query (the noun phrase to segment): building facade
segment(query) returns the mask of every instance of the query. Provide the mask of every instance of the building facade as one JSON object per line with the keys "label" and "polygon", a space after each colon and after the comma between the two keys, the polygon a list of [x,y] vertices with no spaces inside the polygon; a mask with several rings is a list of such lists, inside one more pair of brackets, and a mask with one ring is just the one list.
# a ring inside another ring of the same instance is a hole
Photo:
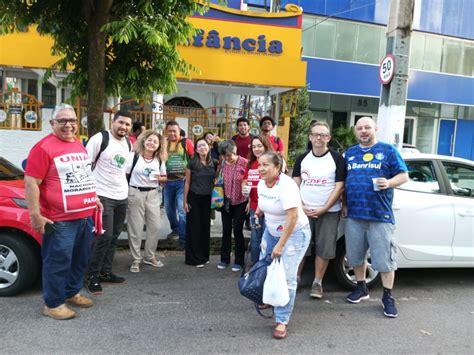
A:
{"label": "building facade", "polygon": [[[457,156],[474,160],[474,28],[472,20],[474,5],[473,0],[415,0],[413,30],[411,39],[410,64],[404,135],[403,142],[416,145],[421,152]],[[291,0],[280,2],[295,4],[303,8],[303,24],[302,47],[303,58],[307,63],[306,79],[311,98],[311,107],[315,119],[326,121],[334,128],[341,126],[353,126],[358,117],[369,116],[377,119],[381,86],[378,77],[379,64],[386,52],[386,29],[390,0]],[[270,1],[258,0],[248,0],[247,5],[262,8]]]}

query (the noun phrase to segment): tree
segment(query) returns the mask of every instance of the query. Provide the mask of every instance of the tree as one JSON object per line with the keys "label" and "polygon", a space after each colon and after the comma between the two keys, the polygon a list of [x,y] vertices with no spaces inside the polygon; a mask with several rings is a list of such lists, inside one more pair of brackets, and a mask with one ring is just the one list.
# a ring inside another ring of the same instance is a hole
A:
{"label": "tree", "polygon": [[309,94],[306,88],[297,90],[297,111],[296,116],[290,119],[289,145],[288,148],[288,165],[293,166],[298,156],[306,151],[307,147],[309,127],[312,119],[312,113],[310,110],[310,101]]}
{"label": "tree", "polygon": [[181,58],[177,49],[177,44],[186,44],[194,30],[186,17],[198,11],[205,12],[205,2],[198,3],[193,0],[172,0],[162,1],[140,0],[0,0],[0,34],[27,30],[30,25],[37,24],[37,29],[40,34],[52,36],[54,43],[51,53],[63,57],[47,71],[47,76],[54,75],[55,70],[66,72],[68,67],[74,68],[62,83],[74,86],[73,95],[88,95],[88,130],[90,136],[103,129],[103,108],[106,95],[119,96],[122,91],[137,97],[148,97],[154,91],[167,94],[176,91],[176,73],[180,72],[188,76],[192,67]]}

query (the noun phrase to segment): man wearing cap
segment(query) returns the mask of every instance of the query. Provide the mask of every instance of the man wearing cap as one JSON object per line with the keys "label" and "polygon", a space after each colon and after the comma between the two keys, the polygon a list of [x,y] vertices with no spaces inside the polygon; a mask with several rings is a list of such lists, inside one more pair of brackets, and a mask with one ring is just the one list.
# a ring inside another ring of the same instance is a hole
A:
{"label": "man wearing cap", "polygon": [[260,123],[260,128],[262,136],[266,137],[272,145],[275,151],[282,153],[283,153],[284,149],[283,141],[278,137],[271,134],[275,125],[275,122],[272,117],[268,116],[265,116],[261,118]]}

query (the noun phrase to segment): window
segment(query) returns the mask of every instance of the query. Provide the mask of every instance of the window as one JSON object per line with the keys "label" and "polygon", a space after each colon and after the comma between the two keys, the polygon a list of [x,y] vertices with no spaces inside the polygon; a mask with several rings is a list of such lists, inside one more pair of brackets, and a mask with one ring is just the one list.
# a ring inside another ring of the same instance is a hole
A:
{"label": "window", "polygon": [[470,197],[474,197],[474,169],[470,167],[451,162],[443,162],[443,166],[445,170],[449,180],[452,189],[454,194],[460,196]]}
{"label": "window", "polygon": [[412,191],[428,193],[435,194],[439,194],[440,192],[439,184],[436,176],[432,162],[426,161],[408,161],[406,162],[408,169],[409,181],[399,187],[400,189]]}
{"label": "window", "polygon": [[336,36],[336,22],[328,20],[321,23],[322,19],[318,19],[316,20],[318,24],[315,28],[316,29],[315,36],[316,56],[324,58],[335,58]]}
{"label": "window", "polygon": [[304,15],[302,23],[302,37],[303,55],[310,56],[315,56],[315,20],[314,18],[306,17]]}
{"label": "window", "polygon": [[411,41],[410,60],[410,68],[415,69],[423,69],[423,62],[425,42],[425,36],[426,35],[414,32],[412,35]]}
{"label": "window", "polygon": [[359,25],[359,33],[357,42],[357,46],[356,61],[366,63],[371,63],[375,64],[379,62],[379,49],[376,44],[380,43],[381,30],[377,27],[364,25]]}
{"label": "window", "polygon": [[337,59],[349,61],[355,61],[355,57],[356,47],[358,32],[358,26],[352,23],[346,22],[338,22],[337,26],[336,49],[336,53],[335,58]]}
{"label": "window", "polygon": [[461,74],[462,60],[462,42],[460,41],[445,39],[444,42],[444,46],[441,71],[444,72],[454,74]]}
{"label": "window", "polygon": [[425,43],[423,63],[423,69],[430,71],[440,72],[441,66],[441,61],[443,45],[443,39],[438,37],[430,36],[426,36]]}
{"label": "window", "polygon": [[44,105],[44,107],[54,107],[56,104],[56,87],[48,82],[47,82],[42,85],[42,101]]}
{"label": "window", "polygon": [[461,74],[463,75],[470,76],[474,76],[474,44],[472,43],[464,42],[463,51],[464,52],[463,57],[463,64],[461,70]]}

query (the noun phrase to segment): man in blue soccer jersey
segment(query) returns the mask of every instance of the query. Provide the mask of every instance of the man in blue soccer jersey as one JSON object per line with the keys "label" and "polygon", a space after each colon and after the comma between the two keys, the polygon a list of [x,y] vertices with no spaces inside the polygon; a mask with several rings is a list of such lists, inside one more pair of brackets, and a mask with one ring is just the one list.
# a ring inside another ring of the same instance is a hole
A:
{"label": "man in blue soccer jersey", "polygon": [[366,253],[370,247],[371,259],[373,268],[380,272],[383,286],[383,295],[382,300],[385,316],[393,318],[399,316],[391,292],[394,282],[396,266],[395,260],[396,246],[393,236],[394,225],[395,221],[392,206],[394,188],[404,183],[408,180],[407,168],[395,146],[376,141],[376,124],[370,117],[362,117],[356,122],[355,131],[356,137],[359,144],[349,148],[345,154],[347,169],[347,175],[345,185],[345,197],[346,205],[343,212],[347,217],[345,237],[348,262],[354,269],[358,286],[347,298],[347,302],[356,303],[369,298],[369,292],[365,283],[366,267]]}

